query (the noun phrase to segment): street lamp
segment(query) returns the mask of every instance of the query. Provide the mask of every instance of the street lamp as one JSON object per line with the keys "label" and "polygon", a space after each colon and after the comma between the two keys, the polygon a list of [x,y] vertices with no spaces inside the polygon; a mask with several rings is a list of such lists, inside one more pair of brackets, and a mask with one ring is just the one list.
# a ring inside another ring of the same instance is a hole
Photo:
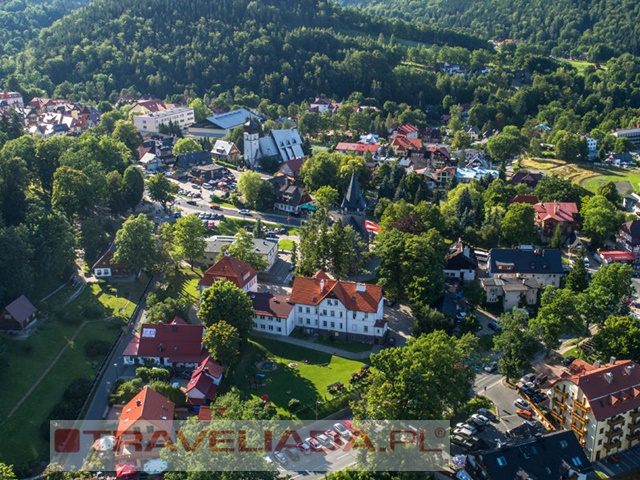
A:
{"label": "street lamp", "polygon": [[113,365],[115,369],[115,378],[117,381],[118,377],[118,363],[114,363]]}

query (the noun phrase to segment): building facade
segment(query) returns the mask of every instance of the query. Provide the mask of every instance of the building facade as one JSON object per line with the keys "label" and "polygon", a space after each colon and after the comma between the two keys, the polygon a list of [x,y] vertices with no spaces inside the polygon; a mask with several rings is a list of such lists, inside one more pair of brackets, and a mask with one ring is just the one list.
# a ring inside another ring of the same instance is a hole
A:
{"label": "building facade", "polygon": [[181,129],[185,129],[194,123],[195,119],[193,109],[188,107],[176,107],[141,115],[134,115],[133,122],[139,132],[160,133],[160,126],[169,124],[170,122],[177,123]]}
{"label": "building facade", "polygon": [[519,280],[530,278],[534,279],[542,286],[552,285],[559,289],[561,277],[565,274],[560,250],[554,249],[538,249],[521,247],[512,249],[490,249],[487,264],[487,272],[489,277],[514,278]]}
{"label": "building facade", "polygon": [[289,298],[285,295],[277,295],[269,293],[256,293],[250,295],[253,304],[254,312],[255,331],[277,335],[287,336],[291,334],[296,327],[294,311],[294,307]]}

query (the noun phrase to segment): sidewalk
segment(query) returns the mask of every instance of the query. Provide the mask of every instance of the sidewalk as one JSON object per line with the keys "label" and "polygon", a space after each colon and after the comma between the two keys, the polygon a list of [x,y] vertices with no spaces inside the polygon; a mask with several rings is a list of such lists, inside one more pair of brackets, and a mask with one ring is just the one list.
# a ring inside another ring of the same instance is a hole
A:
{"label": "sidewalk", "polygon": [[330,354],[354,360],[365,360],[373,353],[369,351],[361,352],[352,352],[328,346],[305,340],[260,332],[253,330],[252,335],[265,338],[279,341],[290,344],[295,345]]}

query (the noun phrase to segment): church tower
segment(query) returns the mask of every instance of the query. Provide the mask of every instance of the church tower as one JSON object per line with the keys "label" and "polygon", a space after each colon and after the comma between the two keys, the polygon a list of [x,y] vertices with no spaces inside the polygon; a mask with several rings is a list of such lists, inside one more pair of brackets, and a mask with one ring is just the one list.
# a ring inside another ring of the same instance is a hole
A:
{"label": "church tower", "polygon": [[244,159],[246,164],[251,168],[253,168],[259,156],[259,134],[261,129],[259,123],[251,117],[244,125],[244,132],[243,136],[244,142]]}

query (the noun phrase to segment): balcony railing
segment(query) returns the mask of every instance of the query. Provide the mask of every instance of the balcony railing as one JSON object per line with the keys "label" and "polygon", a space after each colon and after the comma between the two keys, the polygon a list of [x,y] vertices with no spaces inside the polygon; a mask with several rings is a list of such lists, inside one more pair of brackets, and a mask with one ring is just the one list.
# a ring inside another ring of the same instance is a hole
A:
{"label": "balcony railing", "polygon": [[563,424],[565,420],[563,415],[552,409],[550,412],[551,416],[561,425]]}
{"label": "balcony railing", "polygon": [[611,441],[604,444],[604,446],[605,450],[609,450],[615,448],[619,448],[621,445],[621,441],[618,439]]}
{"label": "balcony railing", "polygon": [[586,405],[586,398],[582,403],[576,398],[573,403],[575,407],[585,413],[589,411],[590,409],[590,407]]}
{"label": "balcony railing", "polygon": [[584,437],[586,433],[586,429],[583,427],[582,426],[571,423],[571,428],[576,434],[579,438]]}
{"label": "balcony railing", "polygon": [[553,390],[554,395],[557,395],[563,399],[561,400],[566,400],[568,393],[563,391],[556,387],[554,387]]}
{"label": "balcony railing", "polygon": [[617,428],[617,429],[607,431],[606,433],[605,431],[605,436],[611,440],[612,438],[616,438],[622,435],[623,431],[621,428]]}
{"label": "balcony railing", "polygon": [[629,412],[629,413],[632,423],[637,423],[637,420],[640,416],[640,411],[631,411],[633,412]]}
{"label": "balcony railing", "polygon": [[572,412],[572,419],[581,423],[584,424],[587,422],[587,419],[580,414],[580,412],[575,409],[573,409]]}
{"label": "balcony railing", "polygon": [[631,442],[632,441],[639,439],[640,439],[640,430],[639,430],[634,433],[629,433],[631,434],[626,435],[626,440]]}
{"label": "balcony railing", "polygon": [[619,416],[615,418],[611,418],[607,420],[607,424],[611,427],[614,427],[623,423],[624,423],[625,420],[623,416]]}

